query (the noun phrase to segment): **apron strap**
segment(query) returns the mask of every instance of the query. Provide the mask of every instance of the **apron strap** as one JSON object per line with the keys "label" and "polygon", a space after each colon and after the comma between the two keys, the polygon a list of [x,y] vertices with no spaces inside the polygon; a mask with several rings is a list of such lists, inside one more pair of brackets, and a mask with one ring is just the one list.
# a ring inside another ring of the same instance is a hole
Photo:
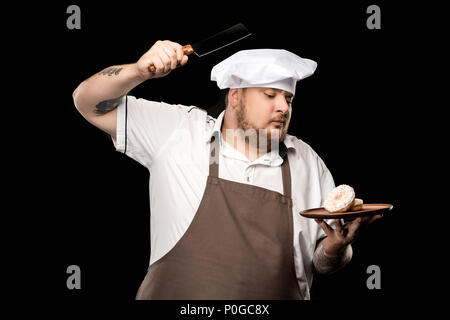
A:
{"label": "apron strap", "polygon": [[283,191],[285,196],[289,198],[292,198],[291,191],[291,177],[289,164],[287,152],[283,158],[283,162],[281,166],[282,173],[283,187]]}
{"label": "apron strap", "polygon": [[[220,143],[218,140],[220,137],[216,134],[211,137],[210,146],[210,158],[209,174],[210,176],[218,178],[220,149]],[[283,192],[286,197],[291,198],[291,177],[289,164],[287,152],[283,158],[283,162],[281,166],[283,185]]]}

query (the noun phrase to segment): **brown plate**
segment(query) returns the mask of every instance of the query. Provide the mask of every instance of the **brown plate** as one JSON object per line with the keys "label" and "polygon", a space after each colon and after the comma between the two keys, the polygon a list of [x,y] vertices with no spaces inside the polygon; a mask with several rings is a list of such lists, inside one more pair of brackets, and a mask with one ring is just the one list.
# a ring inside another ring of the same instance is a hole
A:
{"label": "brown plate", "polygon": [[363,210],[346,212],[336,213],[331,213],[325,209],[321,207],[322,208],[315,208],[306,210],[299,212],[300,215],[307,218],[327,219],[340,218],[354,218],[358,217],[374,215],[382,213],[381,210],[391,210],[394,206],[391,204],[363,204],[362,209]]}

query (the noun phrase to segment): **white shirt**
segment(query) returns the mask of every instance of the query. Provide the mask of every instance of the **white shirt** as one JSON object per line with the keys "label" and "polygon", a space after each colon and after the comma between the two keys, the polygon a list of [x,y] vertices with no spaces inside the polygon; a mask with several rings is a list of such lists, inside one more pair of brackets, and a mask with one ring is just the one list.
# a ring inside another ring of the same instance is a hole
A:
{"label": "white shirt", "polygon": [[[128,96],[123,98],[117,110],[117,128],[115,146],[117,151],[122,152],[148,168],[150,175],[149,189],[150,195],[150,229],[151,245],[150,264],[155,262],[172,249],[188,228],[200,204],[206,185],[207,177],[209,173],[210,139],[214,131],[220,132],[224,112],[216,119],[208,115],[206,111],[193,106],[172,105],[161,102],[153,102]],[[334,188],[334,182],[331,174],[321,159],[308,144],[293,136],[287,135],[283,143],[287,146],[292,183],[294,235],[293,239],[295,267],[299,287],[304,299],[310,299],[309,292],[312,281],[312,260],[317,240],[326,235],[314,220],[302,217],[298,213],[303,210],[323,206],[322,201],[326,194]],[[240,152],[233,148],[220,138],[219,178],[250,184],[283,193],[281,166],[283,161],[278,152],[273,151],[251,162]]]}

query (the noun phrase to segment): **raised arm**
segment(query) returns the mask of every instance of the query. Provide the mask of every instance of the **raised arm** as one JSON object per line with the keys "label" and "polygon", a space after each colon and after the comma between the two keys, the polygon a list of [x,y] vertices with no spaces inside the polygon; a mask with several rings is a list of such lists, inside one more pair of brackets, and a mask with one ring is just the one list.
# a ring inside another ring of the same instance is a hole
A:
{"label": "raised arm", "polygon": [[[157,41],[136,63],[113,66],[107,68],[95,74],[80,84],[73,93],[74,103],[77,109],[83,116],[87,120],[92,124],[111,135],[115,140],[116,130],[117,108],[122,98],[135,87],[141,83],[149,79],[162,77],[167,75],[174,69],[187,63],[188,57],[183,53],[182,46],[177,43],[169,41]],[[156,72],[149,72],[149,65],[155,65]]]}

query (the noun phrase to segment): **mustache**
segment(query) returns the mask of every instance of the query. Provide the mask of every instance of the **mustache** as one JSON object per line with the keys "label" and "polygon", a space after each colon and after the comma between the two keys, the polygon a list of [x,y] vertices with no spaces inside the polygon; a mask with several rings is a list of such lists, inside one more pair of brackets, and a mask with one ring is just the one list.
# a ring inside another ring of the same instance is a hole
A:
{"label": "mustache", "polygon": [[280,117],[273,118],[271,121],[283,122],[286,123],[288,118],[288,116],[286,115],[284,115]]}

